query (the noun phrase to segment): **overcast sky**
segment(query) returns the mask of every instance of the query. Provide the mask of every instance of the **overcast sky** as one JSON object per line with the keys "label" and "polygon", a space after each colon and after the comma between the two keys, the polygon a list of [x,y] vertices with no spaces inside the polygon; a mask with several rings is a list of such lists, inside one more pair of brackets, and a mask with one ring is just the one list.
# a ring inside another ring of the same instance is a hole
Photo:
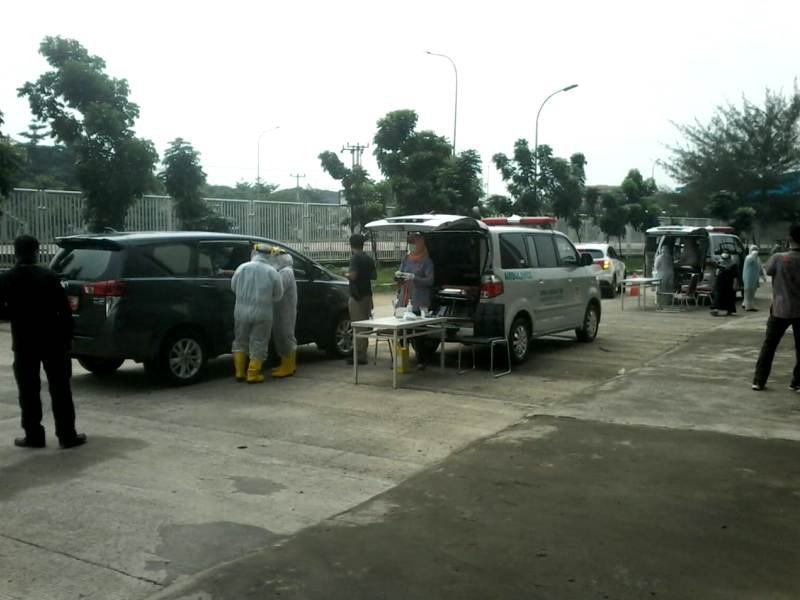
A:
{"label": "overcast sky", "polygon": [[[210,183],[231,185],[240,180],[256,180],[259,134],[261,178],[284,187],[294,187],[293,173],[306,174],[300,184],[336,190],[339,186],[322,171],[316,155],[352,143],[371,143],[377,120],[391,110],[416,109],[421,127],[452,138],[454,76],[446,59],[425,55],[427,49],[454,58],[459,74],[457,149],[475,148],[482,156],[489,193],[503,193],[503,183],[489,160],[495,152],[511,153],[515,139],[526,136],[533,144],[536,110],[550,92],[576,82],[579,88],[553,97],[540,114],[539,143],[551,145],[560,157],[583,151],[587,158],[589,184],[615,184],[634,166],[663,185],[670,182],[655,160],[669,156],[664,146],[677,140],[671,121],[707,120],[717,104],[748,98],[761,101],[766,87],[790,91],[800,72],[800,1],[658,1],[573,0],[569,2],[408,0],[400,2],[342,0],[267,2],[109,2],[38,0],[7,5],[0,43],[0,108],[6,115],[5,133],[24,131],[31,118],[26,100],[16,98],[16,87],[39,76],[48,67],[37,51],[44,35],[59,35],[77,39],[92,53],[105,58],[109,75],[126,78],[142,113],[135,130],[155,143],[160,155],[175,136],[187,139],[199,150]],[[369,147],[363,161],[374,177],[379,175]]]}

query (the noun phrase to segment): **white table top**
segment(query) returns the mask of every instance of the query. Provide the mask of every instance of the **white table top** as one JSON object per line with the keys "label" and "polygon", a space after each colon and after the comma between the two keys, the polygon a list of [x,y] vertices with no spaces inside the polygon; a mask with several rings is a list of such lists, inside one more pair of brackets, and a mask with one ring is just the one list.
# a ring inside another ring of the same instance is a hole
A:
{"label": "white table top", "polygon": [[352,326],[356,328],[395,329],[415,328],[430,325],[437,325],[445,323],[449,320],[445,317],[432,317],[409,319],[405,319],[392,316],[352,322]]}
{"label": "white table top", "polygon": [[629,284],[648,285],[658,283],[662,280],[659,278],[649,277],[651,278],[627,278],[621,281],[621,284]]}

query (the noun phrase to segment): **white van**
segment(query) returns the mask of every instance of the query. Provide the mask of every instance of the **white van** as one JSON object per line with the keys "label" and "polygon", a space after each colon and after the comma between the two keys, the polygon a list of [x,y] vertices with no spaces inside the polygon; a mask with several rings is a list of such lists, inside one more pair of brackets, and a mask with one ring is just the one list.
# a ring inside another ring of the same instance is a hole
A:
{"label": "white van", "polygon": [[600,290],[591,266],[592,256],[579,254],[570,240],[560,232],[536,229],[523,226],[491,226],[472,218],[450,215],[426,214],[386,218],[366,225],[369,232],[397,231],[422,233],[434,264],[435,284],[431,310],[435,314],[453,319],[453,335],[461,328],[471,329],[475,336],[506,336],[510,342],[512,359],[518,364],[527,358],[532,338],[573,329],[580,341],[590,342],[597,336],[601,313]]}

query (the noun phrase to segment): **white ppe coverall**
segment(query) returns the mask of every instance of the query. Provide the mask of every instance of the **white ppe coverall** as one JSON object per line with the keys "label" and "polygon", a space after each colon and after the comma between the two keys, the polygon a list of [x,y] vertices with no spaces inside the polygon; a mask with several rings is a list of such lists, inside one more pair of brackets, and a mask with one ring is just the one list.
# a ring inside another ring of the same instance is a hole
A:
{"label": "white ppe coverall", "polygon": [[248,354],[250,358],[262,361],[266,360],[273,322],[273,305],[283,296],[283,287],[281,279],[277,272],[270,264],[267,256],[256,252],[250,262],[244,263],[237,268],[231,280],[231,288],[235,295],[234,320],[234,341],[232,347],[232,353],[243,352]]}
{"label": "white ppe coverall", "polygon": [[273,339],[278,356],[287,357],[295,351],[296,347],[295,328],[297,309],[297,287],[293,267],[293,260],[290,254],[284,253],[271,257],[272,263],[278,272],[283,286],[283,295],[280,300],[276,301],[274,308]]}
{"label": "white ppe coverall", "polygon": [[660,254],[656,257],[654,265],[654,275],[660,279],[657,300],[659,305],[671,303],[671,299],[664,297],[674,293],[675,289],[674,276],[673,253],[665,247]]}

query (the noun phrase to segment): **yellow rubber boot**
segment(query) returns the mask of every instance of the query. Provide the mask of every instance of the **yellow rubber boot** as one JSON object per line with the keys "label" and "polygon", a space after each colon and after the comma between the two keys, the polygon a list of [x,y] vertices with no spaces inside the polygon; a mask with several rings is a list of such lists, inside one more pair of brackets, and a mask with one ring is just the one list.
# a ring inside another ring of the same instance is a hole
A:
{"label": "yellow rubber boot", "polygon": [[243,352],[234,352],[233,356],[235,371],[235,377],[238,382],[243,382],[246,380],[248,361],[247,353]]}
{"label": "yellow rubber boot", "polygon": [[275,369],[273,369],[271,373],[272,377],[281,378],[293,375],[295,371],[294,360],[295,353],[291,353],[286,356],[281,358],[281,363],[279,367]]}
{"label": "yellow rubber boot", "polygon": [[261,371],[263,361],[257,359],[251,358],[249,364],[247,372],[247,383],[259,383],[264,381],[264,377]]}

